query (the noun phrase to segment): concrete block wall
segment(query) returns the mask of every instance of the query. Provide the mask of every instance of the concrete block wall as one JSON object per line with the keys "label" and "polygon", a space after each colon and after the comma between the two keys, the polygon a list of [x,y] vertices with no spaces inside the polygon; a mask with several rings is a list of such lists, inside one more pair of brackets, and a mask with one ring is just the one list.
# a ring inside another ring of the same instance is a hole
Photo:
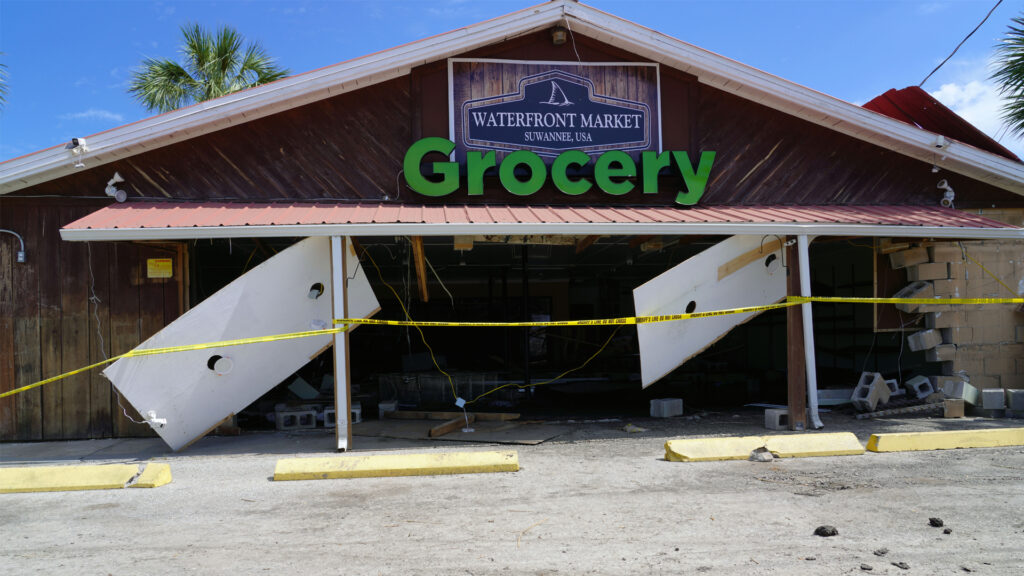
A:
{"label": "concrete block wall", "polygon": [[[924,329],[936,329],[942,336],[942,344],[928,350],[928,360],[935,363],[935,374],[954,375],[963,373],[969,378],[970,384],[979,390],[995,388],[1011,389],[1024,388],[1024,311],[1019,305],[921,305],[916,312],[924,314]],[[1024,296],[1024,241],[989,241],[955,242],[921,242],[911,246],[912,253],[889,259],[907,269],[908,285],[929,282],[936,298],[1003,298]],[[1024,209],[983,215],[1018,226],[1024,225]],[[929,262],[920,262],[920,248],[926,248]]]}

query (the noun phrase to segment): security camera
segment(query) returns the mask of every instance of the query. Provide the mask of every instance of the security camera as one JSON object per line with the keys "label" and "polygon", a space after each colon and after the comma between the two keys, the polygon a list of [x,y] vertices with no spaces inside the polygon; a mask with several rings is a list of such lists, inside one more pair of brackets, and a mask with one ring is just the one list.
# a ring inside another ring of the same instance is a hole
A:
{"label": "security camera", "polygon": [[955,198],[955,193],[952,187],[948,183],[946,179],[942,179],[937,184],[937,188],[944,191],[944,194],[939,203],[944,207],[953,207],[953,203]]}
{"label": "security camera", "polygon": [[86,148],[86,140],[83,138],[72,138],[70,142],[65,145],[65,149],[74,151],[78,151],[79,148]]}
{"label": "security camera", "polygon": [[946,148],[950,143],[948,139],[941,135],[938,135],[935,140],[934,143],[935,148],[942,149]]}

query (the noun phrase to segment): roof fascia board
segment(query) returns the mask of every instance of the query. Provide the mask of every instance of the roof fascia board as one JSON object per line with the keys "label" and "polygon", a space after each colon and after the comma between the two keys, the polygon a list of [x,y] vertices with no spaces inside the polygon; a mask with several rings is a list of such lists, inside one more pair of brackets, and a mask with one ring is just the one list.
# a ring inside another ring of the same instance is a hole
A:
{"label": "roof fascia board", "polygon": [[68,241],[164,240],[180,240],[229,238],[339,236],[444,236],[485,234],[490,235],[699,235],[789,235],[887,237],[1024,240],[1024,228],[968,228],[921,226],[797,223],[561,223],[536,224],[454,223],[450,224],[420,223],[388,223],[384,224],[340,224],[158,228],[81,229],[61,229],[61,239]]}
{"label": "roof fascia board", "polygon": [[[563,8],[558,2],[511,14],[324,68],[225,96],[87,137],[88,152],[82,158],[91,168],[238,124],[253,120],[409,74],[413,67],[463,53],[499,40],[511,39],[544,28],[562,16]],[[74,173],[74,159],[61,145],[0,163],[0,195]]]}
{"label": "roof fascia board", "polygon": [[985,182],[1024,196],[1024,164],[951,140],[942,148],[937,148],[935,134],[827,95],[633,23],[585,6],[568,4],[565,15],[573,17],[576,30],[598,39],[613,39],[616,46],[694,75],[703,83],[848,135]]}

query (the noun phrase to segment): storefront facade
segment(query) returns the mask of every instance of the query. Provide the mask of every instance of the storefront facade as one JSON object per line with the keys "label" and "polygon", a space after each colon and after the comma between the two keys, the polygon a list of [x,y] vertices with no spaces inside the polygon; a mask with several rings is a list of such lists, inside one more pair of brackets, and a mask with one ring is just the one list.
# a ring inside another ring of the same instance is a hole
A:
{"label": "storefront facade", "polygon": [[[724,256],[714,265],[742,267],[777,253],[784,294],[891,296],[910,282],[906,266],[892,269],[890,255],[915,247],[932,248],[931,264],[945,264],[946,276],[929,278],[935,295],[1019,296],[1024,275],[1024,165],[973,130],[941,134],[817,93],[574,2],[555,2],[202,104],[0,164],[0,228],[18,231],[26,241],[27,262],[15,262],[17,247],[5,237],[0,248],[0,366],[3,392],[129,351],[231,282],[301,238],[331,238],[332,286],[338,287],[360,274],[375,292],[380,317],[403,319],[399,299],[415,319],[465,322],[613,318],[642,314],[634,289],[732,237],[749,238],[759,248]],[[968,372],[979,387],[1024,388],[1023,313],[1007,309],[921,309],[910,316],[853,304],[815,307],[814,331],[799,309],[743,318],[745,326],[693,342],[699,365],[657,375],[679,389],[700,388],[707,402],[720,402],[744,385],[744,401],[780,394],[802,408],[804,361],[814,373],[854,381],[865,365],[902,372],[903,353],[873,351],[873,341],[886,330],[947,329],[952,357],[916,359],[918,373]],[[602,358],[579,374],[579,388],[642,389],[641,362],[649,348],[633,326],[613,336],[600,325],[541,331],[430,332],[429,339],[452,369],[464,373],[471,395],[512,379],[535,384],[582,364],[597,350]],[[98,369],[0,400],[0,440],[83,438],[149,433]],[[415,372],[420,403],[451,404],[428,366],[418,366],[424,349],[414,330],[370,326],[331,336],[335,352],[318,377],[331,372],[340,397],[404,386]],[[702,311],[754,305],[719,289],[731,268],[686,299]],[[348,296],[332,293],[334,318],[344,318]],[[112,186],[127,192],[127,202],[95,198]],[[789,278],[805,265],[805,289]],[[805,336],[812,352],[801,360]]]}

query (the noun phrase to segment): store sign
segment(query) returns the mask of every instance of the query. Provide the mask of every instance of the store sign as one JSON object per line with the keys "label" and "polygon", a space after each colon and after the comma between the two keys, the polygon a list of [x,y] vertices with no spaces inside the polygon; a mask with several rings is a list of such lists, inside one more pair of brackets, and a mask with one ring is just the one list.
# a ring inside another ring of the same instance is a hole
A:
{"label": "store sign", "polygon": [[523,150],[531,151],[549,164],[562,152],[574,150],[596,155],[611,150],[626,151],[636,162],[641,151],[660,151],[659,67],[650,63],[603,63],[547,62],[477,59],[450,59],[449,64],[450,86],[450,140],[455,143],[454,160],[465,161],[470,151],[496,151],[499,160],[508,154]]}
{"label": "store sign", "polygon": [[[429,174],[424,174],[422,164],[427,156],[433,154],[449,157],[455,149],[455,143],[444,138],[430,137],[417,141],[407,150],[403,163],[403,171],[406,182],[412,190],[424,196],[441,197],[451,194],[462,186],[462,173],[466,173],[466,191],[471,197],[484,194],[484,175],[496,169],[502,186],[513,195],[528,196],[537,192],[550,180],[559,191],[567,195],[576,196],[590,191],[595,184],[604,193],[617,196],[632,192],[637,184],[630,179],[638,178],[643,194],[657,194],[659,176],[664,169],[675,170],[683,180],[686,189],[678,192],[674,202],[681,205],[695,205],[703,195],[715,157],[714,151],[702,151],[695,166],[687,152],[679,151],[656,152],[643,151],[638,165],[628,153],[619,150],[607,151],[593,158],[581,150],[569,150],[558,155],[549,167],[538,154],[529,150],[515,150],[499,162],[495,151],[469,151],[465,167],[456,161],[433,162]],[[592,165],[592,178],[581,176]]]}
{"label": "store sign", "polygon": [[555,155],[569,149],[595,150],[610,146],[620,150],[645,149],[651,145],[651,110],[643,102],[594,97],[594,84],[586,78],[558,70],[523,77],[516,93],[465,102],[462,106],[463,141],[468,148],[502,150],[529,149],[540,155]]}

